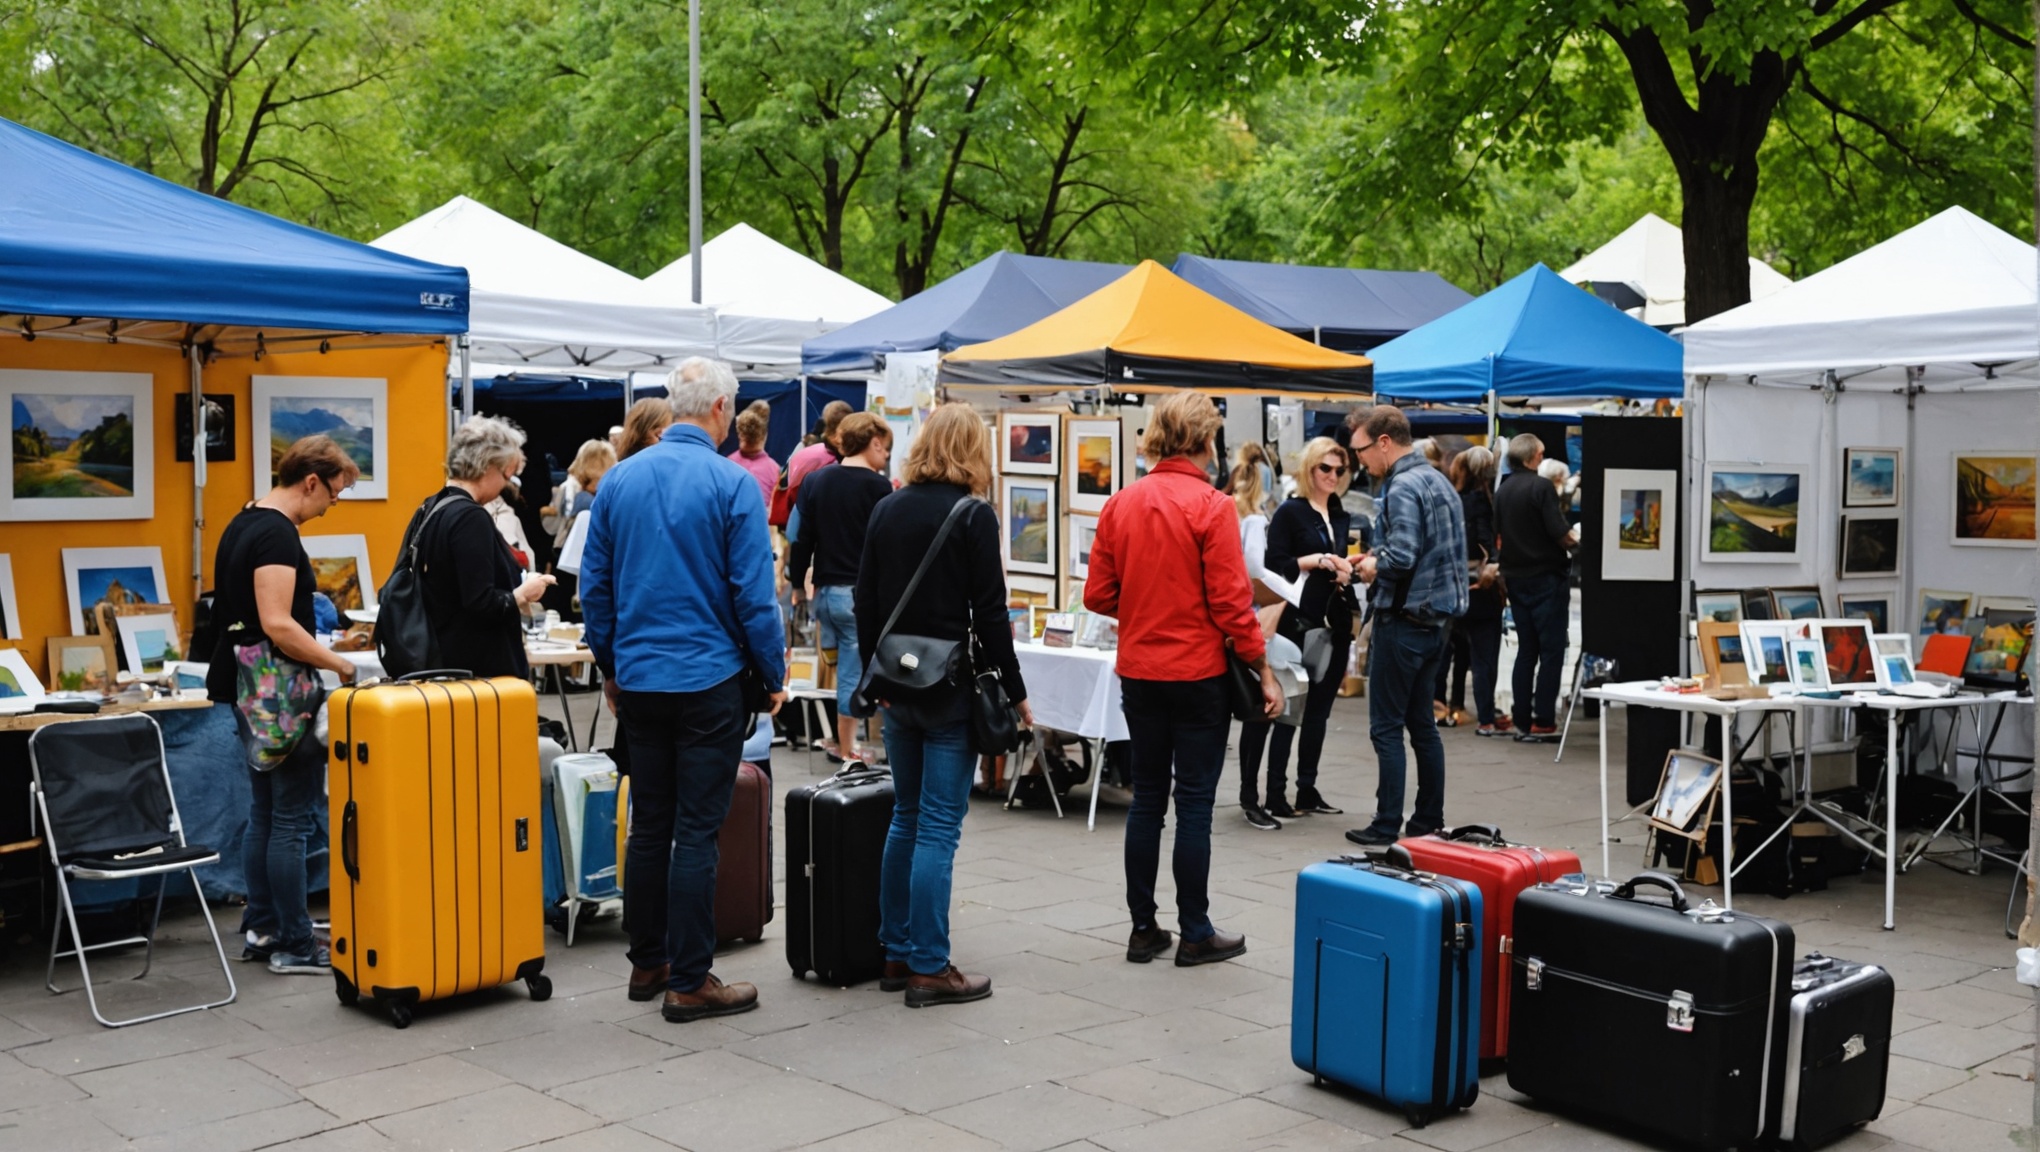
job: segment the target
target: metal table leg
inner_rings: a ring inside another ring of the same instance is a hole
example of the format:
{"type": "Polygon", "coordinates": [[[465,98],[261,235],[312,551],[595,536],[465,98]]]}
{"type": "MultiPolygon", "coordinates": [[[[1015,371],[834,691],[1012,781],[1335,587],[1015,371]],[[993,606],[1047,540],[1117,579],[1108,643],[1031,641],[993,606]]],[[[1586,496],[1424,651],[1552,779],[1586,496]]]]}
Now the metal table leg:
{"type": "Polygon", "coordinates": [[[1599,710],[1598,723],[1601,842],[1601,876],[1606,877],[1611,876],[1608,790],[1609,755],[1608,718],[1613,706],[1611,701],[1603,700],[1599,710]]]}

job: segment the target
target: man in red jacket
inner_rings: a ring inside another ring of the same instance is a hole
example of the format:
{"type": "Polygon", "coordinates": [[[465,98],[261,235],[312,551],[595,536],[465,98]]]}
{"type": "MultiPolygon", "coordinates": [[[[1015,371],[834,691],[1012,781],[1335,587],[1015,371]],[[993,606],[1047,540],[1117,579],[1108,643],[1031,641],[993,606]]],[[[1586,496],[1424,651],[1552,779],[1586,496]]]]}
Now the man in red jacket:
{"type": "Polygon", "coordinates": [[[1265,645],[1254,611],[1233,501],[1212,486],[1208,471],[1222,418],[1208,397],[1192,391],[1172,396],[1155,407],[1141,449],[1154,466],[1146,477],[1111,497],[1100,515],[1084,597],[1086,609],[1117,619],[1119,640],[1117,660],[1130,739],[1134,797],[1127,821],[1124,861],[1133,927],[1127,958],[1145,963],[1171,947],[1171,934],[1156,924],[1156,887],[1162,829],[1173,785],[1177,823],[1172,862],[1182,940],[1174,963],[1189,966],[1231,959],[1247,950],[1243,935],[1218,932],[1207,915],[1211,815],[1231,721],[1226,682],[1228,646],[1260,674],[1264,712],[1272,717],[1284,709],[1283,692],[1265,662],[1265,645]]]}

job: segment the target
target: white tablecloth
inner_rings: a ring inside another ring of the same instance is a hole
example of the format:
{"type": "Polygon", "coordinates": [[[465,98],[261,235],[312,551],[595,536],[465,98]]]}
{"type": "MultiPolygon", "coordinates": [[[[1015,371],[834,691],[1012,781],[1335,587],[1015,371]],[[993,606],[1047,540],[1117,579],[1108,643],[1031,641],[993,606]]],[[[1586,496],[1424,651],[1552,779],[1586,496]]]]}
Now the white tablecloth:
{"type": "Polygon", "coordinates": [[[1116,671],[1116,652],[1084,648],[1048,648],[1037,643],[1018,643],[1014,647],[1036,724],[1090,739],[1123,740],[1129,738],[1121,706],[1121,686],[1116,671]]]}

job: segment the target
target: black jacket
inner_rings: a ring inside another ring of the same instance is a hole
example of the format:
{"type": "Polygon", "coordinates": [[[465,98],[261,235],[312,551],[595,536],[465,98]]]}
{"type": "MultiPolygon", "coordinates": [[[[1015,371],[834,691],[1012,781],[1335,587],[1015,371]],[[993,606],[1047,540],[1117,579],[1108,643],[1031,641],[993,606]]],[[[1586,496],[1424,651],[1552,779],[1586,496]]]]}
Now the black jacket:
{"type": "Polygon", "coordinates": [[[787,578],[796,586],[802,585],[812,565],[815,588],[856,584],[871,513],[880,500],[894,492],[889,479],[874,470],[837,463],[822,467],[805,478],[797,498],[800,515],[799,537],[791,543],[787,565],[787,578]]]}
{"type": "MultiPolygon", "coordinates": [[[[1497,550],[1493,495],[1483,484],[1474,483],[1459,492],[1465,522],[1469,561],[1494,561],[1497,557],[1497,550]]],[[[1483,589],[1470,586],[1467,617],[1477,619],[1499,618],[1502,606],[1501,592],[1496,586],[1483,589]]]]}
{"type": "Polygon", "coordinates": [[[1499,561],[1503,577],[1565,573],[1570,565],[1564,537],[1571,531],[1553,483],[1531,470],[1518,469],[1503,480],[1494,498],[1494,513],[1501,542],[1499,561]]]}
{"type": "MultiPolygon", "coordinates": [[[[1017,704],[1027,695],[1014,652],[1008,613],[997,514],[982,500],[956,525],[902,614],[896,631],[939,639],[964,640],[974,630],[984,661],[998,670],[1009,698],[1017,704]]],[[[955,501],[967,495],[960,485],[928,483],[905,486],[879,502],[870,519],[854,595],[860,653],[867,659],[875,652],[880,633],[955,501]]],[[[931,725],[962,719],[960,689],[950,702],[929,701],[914,710],[931,725]]],[[[861,670],[843,670],[842,675],[861,675],[861,670]]]]}
{"type": "MultiPolygon", "coordinates": [[[[1293,496],[1279,505],[1269,520],[1264,565],[1287,580],[1296,581],[1301,573],[1299,558],[1320,553],[1346,556],[1351,517],[1336,496],[1328,499],[1329,536],[1324,521],[1304,496],[1293,496]]],[[[1281,631],[1296,640],[1307,627],[1325,626],[1337,636],[1350,636],[1354,597],[1352,586],[1339,587],[1329,570],[1319,569],[1309,573],[1301,592],[1299,604],[1284,611],[1281,631]]]]}
{"type": "Polygon", "coordinates": [[[466,671],[477,677],[526,676],[529,670],[523,644],[521,613],[513,594],[524,577],[488,512],[461,488],[450,486],[432,499],[449,498],[451,502],[430,519],[417,544],[428,618],[439,647],[442,666],[466,671]]]}

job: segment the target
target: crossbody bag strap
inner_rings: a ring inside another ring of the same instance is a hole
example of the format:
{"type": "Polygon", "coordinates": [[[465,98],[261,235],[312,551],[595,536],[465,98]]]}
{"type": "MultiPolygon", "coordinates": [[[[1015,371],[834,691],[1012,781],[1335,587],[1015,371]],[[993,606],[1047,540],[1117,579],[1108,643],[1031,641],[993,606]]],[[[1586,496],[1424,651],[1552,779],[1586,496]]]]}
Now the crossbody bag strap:
{"type": "Polygon", "coordinates": [[[958,520],[976,500],[968,494],[953,505],[901,596],[873,644],[874,653],[892,631],[958,520]]]}

